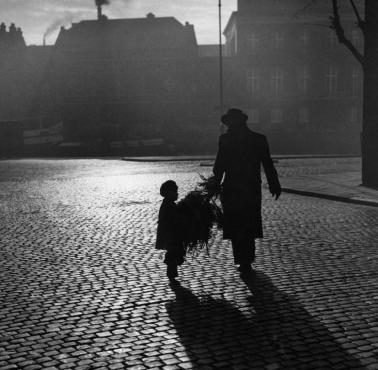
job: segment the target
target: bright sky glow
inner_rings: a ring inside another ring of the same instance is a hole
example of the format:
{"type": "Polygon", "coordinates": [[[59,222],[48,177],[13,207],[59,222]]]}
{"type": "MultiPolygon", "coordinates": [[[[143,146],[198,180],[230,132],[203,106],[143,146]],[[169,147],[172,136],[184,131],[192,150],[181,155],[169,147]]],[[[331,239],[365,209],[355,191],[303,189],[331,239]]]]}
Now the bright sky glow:
{"type": "MultiPolygon", "coordinates": [[[[60,25],[70,26],[71,22],[75,22],[85,19],[96,19],[97,13],[94,0],[0,0],[0,22],[4,22],[8,27],[11,22],[22,28],[27,44],[42,44],[44,32],[51,30],[47,38],[47,44],[54,44],[60,25]]],[[[110,0],[110,5],[103,7],[103,13],[111,19],[118,18],[133,18],[144,17],[147,13],[151,12],[158,16],[173,16],[183,23],[188,21],[195,26],[198,44],[214,44],[218,42],[218,0],[110,0]]],[[[224,28],[232,12],[236,10],[238,0],[222,0],[222,18],[224,28]]]]}

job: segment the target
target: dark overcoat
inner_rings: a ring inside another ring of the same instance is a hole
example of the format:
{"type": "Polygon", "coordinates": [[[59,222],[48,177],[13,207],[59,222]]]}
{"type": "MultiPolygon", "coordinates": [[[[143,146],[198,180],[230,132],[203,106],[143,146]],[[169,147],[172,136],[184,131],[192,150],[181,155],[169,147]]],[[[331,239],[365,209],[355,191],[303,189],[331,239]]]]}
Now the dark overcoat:
{"type": "Polygon", "coordinates": [[[181,248],[182,244],[181,235],[181,230],[182,226],[180,221],[180,217],[177,204],[173,201],[165,198],[162,202],[159,210],[157,231],[156,242],[156,249],[165,250],[172,250],[181,248]]]}
{"type": "Polygon", "coordinates": [[[227,133],[220,136],[218,151],[213,170],[216,179],[220,182],[223,177],[221,200],[224,214],[223,239],[232,239],[242,235],[254,238],[259,238],[263,237],[261,210],[261,163],[263,166],[270,189],[280,189],[279,179],[271,157],[266,137],[264,135],[251,131],[246,126],[227,133]]]}

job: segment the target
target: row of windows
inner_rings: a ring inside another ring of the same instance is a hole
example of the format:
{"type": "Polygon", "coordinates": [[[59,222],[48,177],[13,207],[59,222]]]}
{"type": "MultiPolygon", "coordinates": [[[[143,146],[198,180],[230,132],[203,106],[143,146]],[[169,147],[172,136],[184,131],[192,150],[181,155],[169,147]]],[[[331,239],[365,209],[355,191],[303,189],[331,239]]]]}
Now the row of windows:
{"type": "MultiPolygon", "coordinates": [[[[284,110],[281,108],[272,108],[269,113],[271,123],[280,123],[284,122],[284,110]]],[[[260,111],[259,109],[252,109],[248,111],[249,121],[250,123],[257,124],[261,122],[260,111]]],[[[308,108],[300,108],[298,112],[298,121],[302,123],[309,123],[310,121],[308,108]]]]}
{"type": "MultiPolygon", "coordinates": [[[[290,36],[290,37],[283,32],[278,32],[278,31],[268,36],[268,43],[270,41],[272,49],[277,51],[284,50],[287,43],[291,45],[296,41],[290,36]]],[[[248,34],[247,41],[247,46],[248,50],[252,52],[256,52],[266,47],[266,37],[261,35],[256,32],[248,34]]],[[[304,50],[308,49],[312,42],[312,37],[309,31],[304,30],[298,35],[297,41],[299,44],[300,48],[304,50]]],[[[362,48],[363,40],[361,33],[358,29],[353,29],[355,30],[350,31],[349,38],[352,43],[359,49],[362,48]]],[[[326,45],[331,49],[335,49],[339,43],[336,35],[334,29],[327,32],[326,45]]]]}
{"type": "MultiPolygon", "coordinates": [[[[269,111],[269,117],[270,123],[276,124],[279,123],[283,123],[285,120],[285,114],[284,109],[275,107],[269,111]]],[[[310,111],[307,107],[303,107],[298,110],[297,115],[298,122],[305,124],[311,122],[310,115],[310,111]]],[[[247,111],[249,118],[249,123],[257,124],[261,122],[261,111],[256,108],[255,109],[251,109],[247,111]]],[[[348,119],[350,123],[358,123],[361,119],[359,110],[356,106],[352,106],[349,111],[349,115],[348,119]]]]}
{"type": "MultiPolygon", "coordinates": [[[[260,69],[256,68],[247,69],[246,77],[247,91],[254,96],[260,94],[262,87],[263,75],[260,69]]],[[[270,71],[270,89],[273,95],[278,96],[282,95],[285,83],[285,74],[283,69],[277,68],[270,71]]],[[[339,69],[335,67],[329,67],[324,77],[328,94],[331,95],[338,91],[339,81],[339,69]]],[[[303,94],[309,93],[311,78],[310,72],[308,67],[302,67],[298,72],[296,78],[297,89],[303,94]]],[[[352,69],[351,81],[352,96],[356,97],[361,94],[362,84],[362,73],[358,67],[352,69]]]]}

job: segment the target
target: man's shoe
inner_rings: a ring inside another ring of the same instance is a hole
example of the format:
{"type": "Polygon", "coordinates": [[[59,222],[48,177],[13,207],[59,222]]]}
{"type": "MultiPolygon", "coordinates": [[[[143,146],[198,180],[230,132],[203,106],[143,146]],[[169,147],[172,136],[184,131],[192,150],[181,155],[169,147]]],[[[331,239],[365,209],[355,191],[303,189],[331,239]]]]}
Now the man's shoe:
{"type": "Polygon", "coordinates": [[[242,274],[247,274],[252,273],[253,269],[251,265],[249,264],[242,264],[238,267],[238,271],[242,274]]]}

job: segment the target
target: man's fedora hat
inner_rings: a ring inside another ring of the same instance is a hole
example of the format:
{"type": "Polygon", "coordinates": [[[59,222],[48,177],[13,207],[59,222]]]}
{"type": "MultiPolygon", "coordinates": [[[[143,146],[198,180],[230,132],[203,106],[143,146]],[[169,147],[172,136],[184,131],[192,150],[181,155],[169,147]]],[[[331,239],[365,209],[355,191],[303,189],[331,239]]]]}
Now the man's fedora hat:
{"type": "Polygon", "coordinates": [[[228,110],[226,114],[224,114],[221,118],[222,123],[226,125],[227,126],[229,126],[233,124],[244,123],[248,120],[248,116],[245,114],[239,109],[235,108],[232,108],[228,110]]]}

